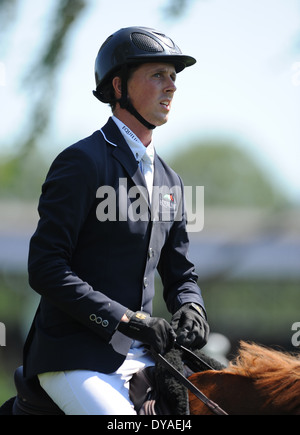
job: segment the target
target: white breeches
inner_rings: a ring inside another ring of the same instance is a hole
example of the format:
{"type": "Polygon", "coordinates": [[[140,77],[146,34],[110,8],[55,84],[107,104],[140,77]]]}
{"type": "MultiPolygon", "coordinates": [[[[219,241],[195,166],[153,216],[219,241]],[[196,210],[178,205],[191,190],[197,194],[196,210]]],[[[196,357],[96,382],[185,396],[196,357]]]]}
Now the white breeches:
{"type": "Polygon", "coordinates": [[[149,352],[139,342],[134,342],[122,366],[115,372],[111,374],[105,374],[93,371],[83,370],[56,372],[51,372],[38,375],[39,381],[42,387],[52,399],[66,415],[135,415],[136,413],[129,397],[129,382],[134,373],[148,366],[153,366],[155,363],[149,352]]]}

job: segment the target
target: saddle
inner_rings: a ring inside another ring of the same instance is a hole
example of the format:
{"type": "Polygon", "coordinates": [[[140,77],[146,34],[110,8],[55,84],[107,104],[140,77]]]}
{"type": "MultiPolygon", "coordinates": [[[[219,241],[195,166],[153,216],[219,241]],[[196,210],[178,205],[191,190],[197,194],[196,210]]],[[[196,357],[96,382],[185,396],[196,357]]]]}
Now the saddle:
{"type": "Polygon", "coordinates": [[[15,415],[65,415],[64,414],[43,389],[40,385],[37,377],[26,379],[23,375],[23,366],[19,366],[15,372],[14,376],[14,380],[17,392],[17,394],[12,407],[12,414],[15,415]]]}

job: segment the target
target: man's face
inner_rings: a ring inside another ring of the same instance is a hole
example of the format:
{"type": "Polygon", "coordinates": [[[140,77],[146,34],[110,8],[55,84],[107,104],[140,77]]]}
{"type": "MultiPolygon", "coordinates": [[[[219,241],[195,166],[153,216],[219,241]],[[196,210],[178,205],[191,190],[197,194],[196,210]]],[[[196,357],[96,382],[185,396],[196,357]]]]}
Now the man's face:
{"type": "Polygon", "coordinates": [[[128,82],[128,95],[134,107],[147,121],[156,126],[164,125],[167,122],[173,97],[176,90],[175,82],[176,78],[176,72],[174,67],[172,64],[164,63],[147,63],[141,65],[132,75],[128,82]]]}

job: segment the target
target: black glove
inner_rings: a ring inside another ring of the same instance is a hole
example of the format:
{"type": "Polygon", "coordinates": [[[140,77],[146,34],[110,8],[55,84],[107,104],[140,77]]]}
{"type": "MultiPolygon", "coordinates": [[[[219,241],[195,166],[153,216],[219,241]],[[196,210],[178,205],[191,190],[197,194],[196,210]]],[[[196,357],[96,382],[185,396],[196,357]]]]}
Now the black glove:
{"type": "Polygon", "coordinates": [[[182,306],[173,316],[171,322],[171,326],[175,331],[177,336],[176,341],[179,344],[187,348],[195,349],[196,348],[200,349],[206,344],[208,340],[209,330],[209,326],[206,320],[204,310],[200,306],[193,303],[189,303],[182,306]]]}
{"type": "Polygon", "coordinates": [[[129,319],[129,322],[125,322],[121,321],[118,327],[119,331],[130,338],[140,341],[145,344],[149,345],[158,353],[164,354],[171,349],[176,338],[176,335],[169,323],[165,319],[161,318],[152,317],[148,314],[143,312],[133,312],[128,309],[126,315],[129,319]]]}

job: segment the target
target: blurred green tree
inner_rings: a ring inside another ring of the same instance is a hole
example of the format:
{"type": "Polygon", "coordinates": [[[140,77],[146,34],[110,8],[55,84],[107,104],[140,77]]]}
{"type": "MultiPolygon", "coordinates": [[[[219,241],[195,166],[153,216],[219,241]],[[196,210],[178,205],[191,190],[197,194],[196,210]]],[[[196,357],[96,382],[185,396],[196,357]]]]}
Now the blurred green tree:
{"type": "MultiPolygon", "coordinates": [[[[47,32],[42,53],[32,65],[28,65],[28,70],[22,79],[21,88],[30,95],[30,103],[28,107],[29,117],[27,133],[21,132],[21,136],[18,140],[17,152],[8,159],[2,158],[0,165],[0,197],[7,196],[14,196],[24,198],[35,197],[41,183],[41,177],[45,174],[46,165],[38,151],[36,145],[48,128],[51,118],[52,108],[57,90],[56,82],[60,66],[64,59],[65,49],[69,34],[86,9],[91,4],[91,0],[57,0],[53,9],[49,10],[51,24],[47,28],[47,32]]],[[[3,34],[13,23],[21,0],[0,0],[0,24],[3,34]]],[[[163,11],[166,17],[173,19],[179,16],[194,0],[168,0],[163,11]]],[[[48,7],[47,2],[44,9],[48,7]]],[[[3,45],[0,50],[4,50],[3,45]]]]}
{"type": "MultiPolygon", "coordinates": [[[[27,73],[22,78],[21,88],[30,94],[29,117],[27,134],[21,131],[21,136],[18,140],[17,152],[12,156],[0,162],[0,196],[13,196],[25,199],[29,197],[36,197],[41,182],[41,178],[45,173],[46,168],[45,163],[38,151],[36,145],[47,128],[51,118],[52,106],[54,101],[58,68],[63,59],[64,51],[68,35],[74,25],[88,4],[90,0],[61,0],[56,2],[51,23],[47,30],[47,36],[42,54],[33,65],[29,65],[27,73]]],[[[7,22],[11,24],[19,2],[15,0],[0,0],[0,25],[7,23],[4,27],[8,28],[7,22]]]]}
{"type": "Polygon", "coordinates": [[[239,207],[281,207],[287,205],[287,200],[284,194],[277,185],[273,184],[270,175],[265,173],[252,156],[251,156],[239,146],[230,141],[226,142],[218,140],[196,141],[181,152],[177,153],[173,160],[169,162],[171,166],[183,179],[186,186],[204,186],[205,190],[205,205],[210,206],[239,207]]]}
{"type": "MultiPolygon", "coordinates": [[[[51,119],[52,108],[57,88],[56,83],[60,66],[64,59],[65,49],[69,34],[76,23],[90,4],[92,0],[57,0],[54,7],[49,10],[51,24],[47,28],[47,36],[45,40],[42,53],[32,65],[28,65],[28,70],[23,79],[21,87],[30,94],[29,117],[27,134],[22,133],[16,153],[11,157],[0,162],[0,196],[36,197],[42,178],[46,171],[47,164],[39,153],[36,145],[46,131],[51,119]]],[[[189,152],[177,157],[173,163],[174,168],[182,174],[186,185],[204,185],[206,189],[206,204],[233,205],[254,205],[258,206],[284,202],[283,197],[253,161],[239,150],[226,143],[216,143],[192,147],[189,152]]],[[[173,20],[181,16],[196,0],[166,0],[162,7],[162,12],[166,18],[173,20]]],[[[20,0],[0,0],[0,25],[3,32],[12,25],[20,0]]]]}

